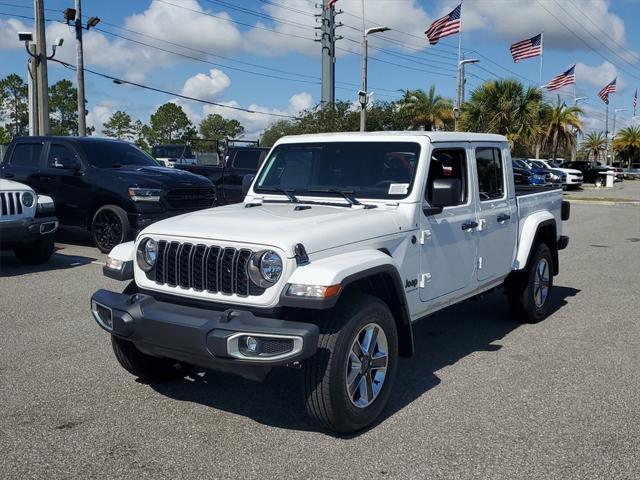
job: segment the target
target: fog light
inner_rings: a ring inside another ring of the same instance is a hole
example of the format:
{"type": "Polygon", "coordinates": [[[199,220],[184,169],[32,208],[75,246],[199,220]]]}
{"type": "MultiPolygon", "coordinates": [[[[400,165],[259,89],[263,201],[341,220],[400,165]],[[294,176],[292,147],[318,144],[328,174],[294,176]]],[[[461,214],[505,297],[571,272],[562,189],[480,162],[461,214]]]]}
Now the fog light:
{"type": "Polygon", "coordinates": [[[257,351],[258,347],[258,340],[255,338],[251,336],[247,336],[246,338],[245,336],[245,344],[247,351],[254,353],[257,351]]]}
{"type": "Polygon", "coordinates": [[[107,257],[105,264],[108,268],[115,270],[122,270],[124,266],[124,261],[121,260],[116,258],[111,257],[107,257]]]}
{"type": "Polygon", "coordinates": [[[339,294],[341,289],[341,285],[322,286],[316,285],[290,284],[287,290],[287,295],[295,297],[325,298],[329,298],[339,294]]]}

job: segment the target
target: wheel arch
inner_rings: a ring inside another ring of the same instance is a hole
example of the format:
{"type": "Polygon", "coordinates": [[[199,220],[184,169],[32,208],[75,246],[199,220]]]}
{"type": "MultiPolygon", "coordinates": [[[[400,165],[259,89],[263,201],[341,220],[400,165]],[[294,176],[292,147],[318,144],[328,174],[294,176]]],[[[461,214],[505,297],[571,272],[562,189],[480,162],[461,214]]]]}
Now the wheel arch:
{"type": "Polygon", "coordinates": [[[116,196],[107,194],[102,194],[95,197],[89,206],[87,210],[87,215],[85,221],[86,226],[87,230],[91,231],[92,222],[94,217],[96,213],[101,207],[109,205],[114,205],[122,208],[126,213],[127,211],[126,205],[116,196]]]}
{"type": "Polygon", "coordinates": [[[557,238],[557,225],[554,217],[541,220],[535,225],[535,230],[527,232],[523,231],[522,237],[523,239],[519,247],[516,262],[516,266],[515,270],[521,271],[529,268],[531,261],[537,247],[541,243],[545,243],[551,251],[553,260],[553,276],[559,274],[559,260],[557,238]],[[526,234],[527,241],[524,240],[526,234]]]}

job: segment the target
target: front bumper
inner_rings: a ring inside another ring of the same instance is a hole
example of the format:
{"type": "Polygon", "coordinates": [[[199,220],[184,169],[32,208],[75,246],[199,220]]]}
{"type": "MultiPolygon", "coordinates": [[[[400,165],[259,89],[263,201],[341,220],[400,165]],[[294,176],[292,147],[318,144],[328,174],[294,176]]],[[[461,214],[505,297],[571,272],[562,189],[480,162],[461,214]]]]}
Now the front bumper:
{"type": "Polygon", "coordinates": [[[54,233],[58,227],[58,221],[56,217],[44,217],[42,218],[23,218],[15,220],[4,221],[0,222],[0,244],[5,245],[33,242],[42,236],[54,233]]]}
{"type": "Polygon", "coordinates": [[[259,377],[272,366],[289,364],[308,358],[316,353],[319,333],[318,326],[314,324],[261,317],[257,317],[248,311],[236,310],[217,311],[159,301],[148,295],[141,294],[127,295],[99,289],[91,298],[92,313],[99,326],[112,334],[133,342],[142,351],[150,355],[169,358],[206,368],[233,372],[251,378],[259,377]],[[260,346],[269,344],[270,356],[246,355],[239,344],[242,338],[248,336],[256,338],[260,346]],[[274,350],[276,347],[287,351],[274,350]]]}

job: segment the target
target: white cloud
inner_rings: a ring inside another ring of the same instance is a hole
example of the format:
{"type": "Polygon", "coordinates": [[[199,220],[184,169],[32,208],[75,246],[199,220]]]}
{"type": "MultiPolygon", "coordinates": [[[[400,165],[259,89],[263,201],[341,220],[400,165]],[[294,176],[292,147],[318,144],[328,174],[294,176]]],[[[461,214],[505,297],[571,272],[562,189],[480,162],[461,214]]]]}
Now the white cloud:
{"type": "Polygon", "coordinates": [[[182,95],[205,100],[215,100],[221,92],[230,86],[231,82],[230,78],[223,72],[217,69],[211,69],[209,75],[200,73],[186,80],[182,89],[182,95]]]}
{"type": "Polygon", "coordinates": [[[95,128],[94,136],[102,136],[103,125],[111,116],[114,113],[113,102],[100,102],[91,109],[87,115],[86,120],[87,126],[95,128]]]}
{"type": "Polygon", "coordinates": [[[619,74],[618,70],[614,65],[609,62],[605,61],[601,65],[591,66],[580,62],[576,64],[576,81],[579,85],[585,83],[598,89],[598,91],[615,78],[617,77],[617,84],[618,90],[623,89],[627,83],[624,80],[619,74]]]}
{"type": "Polygon", "coordinates": [[[24,48],[23,43],[18,41],[18,31],[30,31],[31,29],[22,22],[16,19],[10,18],[5,20],[0,19],[0,49],[11,49],[15,50],[24,48]]]}

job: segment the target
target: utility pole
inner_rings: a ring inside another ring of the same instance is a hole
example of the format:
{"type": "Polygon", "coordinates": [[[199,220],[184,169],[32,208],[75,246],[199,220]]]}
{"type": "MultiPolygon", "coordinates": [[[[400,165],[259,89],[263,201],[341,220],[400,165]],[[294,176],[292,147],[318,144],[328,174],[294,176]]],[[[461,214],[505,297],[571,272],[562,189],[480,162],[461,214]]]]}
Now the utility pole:
{"type": "Polygon", "coordinates": [[[321,31],[321,37],[319,41],[322,49],[321,56],[322,67],[321,92],[321,107],[329,106],[333,107],[335,102],[335,43],[336,39],[335,30],[335,16],[336,14],[334,6],[329,6],[330,0],[323,0],[322,7],[322,13],[316,16],[321,19],[321,27],[315,27],[321,31]]]}
{"type": "Polygon", "coordinates": [[[37,99],[38,131],[39,135],[48,135],[50,132],[49,109],[48,86],[47,61],[47,48],[45,30],[44,0],[34,0],[36,55],[35,59],[36,67],[36,87],[37,99]]]}
{"type": "MultiPolygon", "coordinates": [[[[359,103],[361,104],[360,131],[362,132],[366,131],[366,110],[369,97],[368,90],[367,70],[368,58],[368,35],[375,33],[382,33],[390,30],[390,28],[383,26],[369,28],[363,31],[362,52],[362,74],[361,89],[358,93],[359,103]]],[[[363,8],[363,19],[364,17],[364,6],[363,8]]]]}
{"type": "Polygon", "coordinates": [[[83,45],[82,40],[83,30],[81,12],[81,0],[75,0],[76,17],[75,21],[76,45],[76,57],[77,89],[78,119],[78,135],[82,137],[86,136],[86,119],[85,96],[84,68],[83,57],[83,45]]]}
{"type": "MultiPolygon", "coordinates": [[[[577,129],[575,129],[573,133],[574,141],[574,142],[571,154],[572,155],[571,160],[572,162],[577,160],[577,129]]],[[[586,100],[588,99],[588,97],[582,96],[579,97],[575,96],[575,83],[574,86],[574,107],[578,106],[579,101],[586,100]]]]}
{"type": "Polygon", "coordinates": [[[35,61],[36,49],[35,44],[31,43],[27,48],[30,55],[27,62],[28,97],[29,117],[29,136],[39,136],[38,122],[37,95],[36,77],[35,79],[36,67],[36,59],[35,61]]]}
{"type": "Polygon", "coordinates": [[[460,111],[461,107],[464,102],[464,93],[465,75],[465,71],[464,66],[467,64],[479,63],[479,59],[466,59],[462,58],[458,63],[457,74],[456,97],[456,103],[454,109],[454,130],[457,131],[458,129],[458,123],[460,116],[460,111]]]}
{"type": "MultiPolygon", "coordinates": [[[[617,108],[619,109],[614,109],[613,117],[612,134],[612,143],[615,139],[616,135],[616,117],[618,112],[626,111],[628,109],[624,108],[617,108]]],[[[613,165],[613,160],[615,160],[615,150],[612,159],[612,163],[613,165]]]]}

